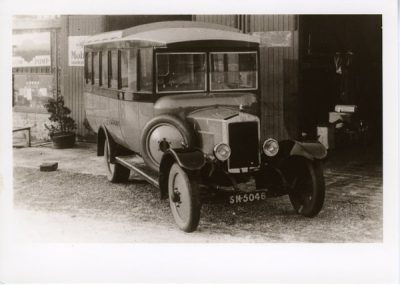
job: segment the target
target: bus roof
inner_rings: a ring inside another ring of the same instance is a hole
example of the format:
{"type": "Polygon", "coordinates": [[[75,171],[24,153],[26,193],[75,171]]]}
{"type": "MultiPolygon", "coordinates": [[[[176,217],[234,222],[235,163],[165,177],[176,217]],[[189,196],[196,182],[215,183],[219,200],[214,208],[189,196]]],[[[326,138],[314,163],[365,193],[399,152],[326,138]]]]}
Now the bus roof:
{"type": "Polygon", "coordinates": [[[257,36],[241,33],[237,29],[226,26],[201,22],[189,21],[168,21],[166,22],[159,22],[132,27],[127,29],[103,33],[91,36],[85,41],[84,45],[88,46],[122,41],[127,41],[148,42],[155,46],[164,46],[176,43],[193,41],[216,40],[235,41],[259,44],[261,39],[257,36]]]}

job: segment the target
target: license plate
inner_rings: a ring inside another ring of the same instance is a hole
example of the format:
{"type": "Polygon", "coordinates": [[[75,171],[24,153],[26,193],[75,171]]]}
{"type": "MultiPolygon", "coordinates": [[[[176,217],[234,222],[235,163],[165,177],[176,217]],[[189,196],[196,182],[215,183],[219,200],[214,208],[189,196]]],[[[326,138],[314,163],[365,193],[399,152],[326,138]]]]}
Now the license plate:
{"type": "Polygon", "coordinates": [[[229,196],[229,204],[252,203],[253,202],[259,201],[266,200],[267,197],[266,192],[262,191],[257,191],[259,192],[244,193],[240,193],[234,194],[229,196]]]}

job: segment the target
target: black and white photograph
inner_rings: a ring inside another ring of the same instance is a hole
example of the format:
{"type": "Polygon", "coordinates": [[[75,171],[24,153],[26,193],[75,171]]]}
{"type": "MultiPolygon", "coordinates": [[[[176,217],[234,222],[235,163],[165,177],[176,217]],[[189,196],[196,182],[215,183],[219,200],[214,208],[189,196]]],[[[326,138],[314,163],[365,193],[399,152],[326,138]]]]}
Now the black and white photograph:
{"type": "Polygon", "coordinates": [[[354,8],[360,2],[355,0],[333,12],[320,7],[320,13],[291,2],[297,9],[274,9],[255,1],[233,1],[235,9],[220,7],[203,12],[198,3],[185,9],[166,9],[156,0],[154,11],[142,3],[136,11],[133,3],[107,11],[108,3],[93,9],[86,3],[82,10],[63,4],[61,8],[48,9],[7,7],[3,17],[1,58],[6,64],[1,70],[3,120],[2,125],[0,188],[2,236],[0,250],[0,282],[246,282],[301,283],[366,282],[399,283],[398,106],[398,42],[396,1],[383,1],[381,6],[368,1],[365,7],[354,8]]]}

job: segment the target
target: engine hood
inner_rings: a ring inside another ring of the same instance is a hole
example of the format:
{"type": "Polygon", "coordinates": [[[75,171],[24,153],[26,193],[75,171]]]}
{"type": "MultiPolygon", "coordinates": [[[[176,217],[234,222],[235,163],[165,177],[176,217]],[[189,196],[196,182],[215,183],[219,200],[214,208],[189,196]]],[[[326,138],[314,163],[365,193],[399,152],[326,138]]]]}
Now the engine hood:
{"type": "Polygon", "coordinates": [[[199,120],[199,119],[214,120],[223,120],[225,121],[230,119],[239,115],[240,111],[237,109],[230,108],[217,106],[218,107],[209,107],[198,110],[191,112],[188,116],[188,118],[193,118],[199,120]]]}
{"type": "Polygon", "coordinates": [[[252,121],[259,122],[258,115],[259,111],[257,97],[254,93],[236,92],[229,93],[197,93],[189,94],[169,95],[162,97],[155,102],[154,107],[156,115],[167,114],[172,114],[177,116],[191,125],[196,136],[195,140],[198,147],[205,153],[212,154],[214,148],[217,143],[228,143],[228,124],[235,122],[244,122],[252,121]],[[244,110],[241,113],[240,109],[244,110]]]}
{"type": "Polygon", "coordinates": [[[230,124],[244,122],[258,122],[258,133],[259,131],[259,118],[256,116],[247,112],[242,112],[237,108],[233,108],[229,106],[214,106],[212,107],[206,107],[193,111],[186,115],[186,121],[190,123],[193,127],[198,144],[197,146],[201,148],[204,153],[212,154],[215,146],[219,143],[224,143],[229,144],[229,133],[228,129],[230,124]]]}
{"type": "MultiPolygon", "coordinates": [[[[184,94],[163,96],[156,101],[154,105],[154,111],[158,114],[168,113],[186,115],[199,109],[203,109],[209,107],[216,107],[220,106],[233,107],[231,109],[239,110],[239,106],[241,106],[249,113],[256,115],[258,111],[258,103],[256,94],[241,92],[239,93],[202,93],[184,94]]],[[[219,114],[207,114],[213,116],[227,116],[226,111],[222,113],[215,112],[219,114]]]]}

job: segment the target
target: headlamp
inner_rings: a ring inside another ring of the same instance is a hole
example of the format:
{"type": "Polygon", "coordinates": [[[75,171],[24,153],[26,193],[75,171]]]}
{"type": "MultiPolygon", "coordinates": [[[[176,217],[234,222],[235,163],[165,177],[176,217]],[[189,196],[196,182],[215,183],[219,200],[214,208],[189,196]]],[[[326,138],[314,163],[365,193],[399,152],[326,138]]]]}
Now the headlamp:
{"type": "Polygon", "coordinates": [[[272,157],[276,155],[278,153],[279,149],[279,145],[277,141],[274,139],[270,138],[266,140],[265,141],[263,145],[263,151],[267,156],[272,157]]]}
{"type": "Polygon", "coordinates": [[[225,161],[230,158],[231,153],[231,149],[228,144],[222,143],[218,143],[214,148],[214,154],[217,159],[221,161],[225,161]]]}

